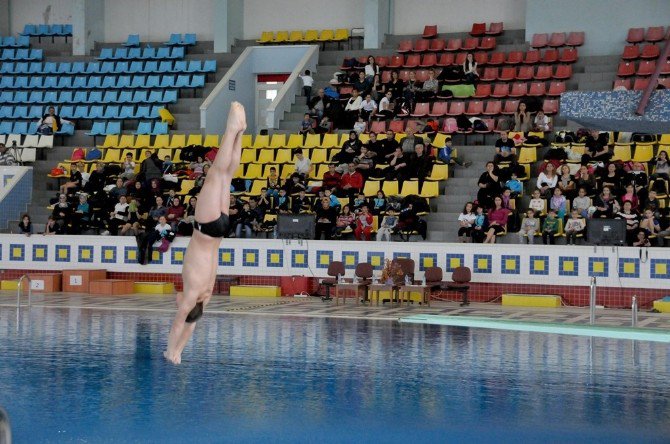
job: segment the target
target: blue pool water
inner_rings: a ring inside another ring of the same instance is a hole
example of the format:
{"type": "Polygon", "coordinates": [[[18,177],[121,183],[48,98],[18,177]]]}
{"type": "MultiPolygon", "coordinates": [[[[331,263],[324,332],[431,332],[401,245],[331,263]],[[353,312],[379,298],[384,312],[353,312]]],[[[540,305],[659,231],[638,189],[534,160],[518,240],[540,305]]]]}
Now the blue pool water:
{"type": "Polygon", "coordinates": [[[181,367],[167,364],[161,356],[171,319],[169,314],[37,308],[23,314],[18,334],[14,310],[0,307],[0,403],[10,414],[16,443],[55,442],[500,442],[670,442],[670,356],[667,344],[661,344],[424,325],[406,325],[385,321],[236,315],[206,316],[200,324],[193,342],[186,349],[181,367]]]}

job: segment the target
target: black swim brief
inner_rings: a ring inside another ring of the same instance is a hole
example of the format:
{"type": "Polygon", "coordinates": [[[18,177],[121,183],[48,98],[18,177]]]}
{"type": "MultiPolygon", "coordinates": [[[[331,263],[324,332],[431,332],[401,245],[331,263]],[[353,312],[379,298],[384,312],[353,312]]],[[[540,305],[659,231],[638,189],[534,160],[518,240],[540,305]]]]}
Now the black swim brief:
{"type": "Polygon", "coordinates": [[[205,223],[195,222],[195,228],[204,234],[214,238],[221,238],[225,236],[228,232],[229,226],[229,218],[227,214],[221,213],[220,217],[213,221],[205,223]]]}
{"type": "Polygon", "coordinates": [[[195,306],[189,313],[186,318],[185,322],[187,323],[191,323],[195,322],[202,317],[204,309],[203,307],[203,303],[202,302],[198,302],[195,306]]]}

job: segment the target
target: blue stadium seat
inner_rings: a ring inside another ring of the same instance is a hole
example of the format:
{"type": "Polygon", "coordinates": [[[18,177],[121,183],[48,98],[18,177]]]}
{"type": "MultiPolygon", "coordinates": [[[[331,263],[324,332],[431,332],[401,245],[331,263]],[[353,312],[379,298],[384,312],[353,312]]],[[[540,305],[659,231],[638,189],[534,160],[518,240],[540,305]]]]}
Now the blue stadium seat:
{"type": "Polygon", "coordinates": [[[73,100],[73,92],[71,91],[62,91],[58,94],[58,98],[54,103],[62,104],[69,103],[74,103],[73,100]]]}
{"type": "Polygon", "coordinates": [[[156,48],[152,47],[145,47],[143,50],[142,55],[142,59],[147,60],[152,59],[156,59],[156,48]]]}
{"type": "Polygon", "coordinates": [[[107,91],[106,91],[103,97],[102,103],[107,104],[117,103],[116,102],[118,98],[118,91],[111,90],[107,91]]]}
{"type": "Polygon", "coordinates": [[[102,119],[104,114],[104,107],[100,105],[96,105],[89,107],[89,110],[87,118],[93,120],[98,119],[102,119]]]}
{"type": "Polygon", "coordinates": [[[91,131],[84,133],[88,136],[103,136],[108,133],[107,132],[107,124],[104,122],[93,122],[93,126],[91,126],[91,131]]]}
{"type": "Polygon", "coordinates": [[[26,106],[15,106],[13,110],[13,113],[11,117],[13,119],[27,119],[28,117],[28,107],[26,106]]]}
{"type": "Polygon", "coordinates": [[[131,101],[138,104],[145,103],[146,103],[147,99],[147,91],[145,90],[136,90],[133,95],[133,100],[131,101]]]}
{"type": "Polygon", "coordinates": [[[0,94],[0,104],[3,104],[12,103],[13,98],[14,94],[12,91],[1,91],[0,94]]]}
{"type": "Polygon", "coordinates": [[[0,63],[0,74],[12,74],[15,72],[14,67],[14,62],[3,62],[5,63],[0,63]]]}
{"type": "Polygon", "coordinates": [[[18,104],[22,104],[27,103],[28,99],[28,92],[26,91],[16,91],[14,95],[13,103],[18,104]]]}
{"type": "Polygon", "coordinates": [[[0,134],[7,135],[7,134],[11,134],[12,131],[13,123],[9,121],[0,121],[0,134]]]}
{"type": "Polygon", "coordinates": [[[72,36],[73,32],[73,25],[71,24],[64,24],[63,29],[63,36],[72,36]]]}
{"type": "Polygon", "coordinates": [[[50,35],[55,36],[59,36],[63,35],[63,25],[61,24],[52,24],[50,30],[50,35]]]}
{"type": "Polygon", "coordinates": [[[101,88],[102,77],[98,76],[92,76],[88,78],[87,86],[85,86],[89,89],[92,89],[101,88]]]}
{"type": "Polygon", "coordinates": [[[0,76],[0,89],[13,89],[14,87],[14,77],[5,75],[6,76],[0,76]]]}
{"type": "Polygon", "coordinates": [[[123,74],[128,72],[129,70],[129,62],[127,61],[119,61],[121,62],[116,62],[115,65],[113,73],[116,74],[123,74]]]}
{"type": "Polygon", "coordinates": [[[16,47],[29,47],[30,45],[29,36],[27,36],[19,35],[16,41],[16,47]]]}
{"type": "Polygon", "coordinates": [[[86,89],[88,81],[86,76],[76,76],[72,82],[72,88],[76,90],[81,89],[86,89]]]}
{"type": "Polygon", "coordinates": [[[132,105],[125,105],[120,108],[118,117],[120,118],[118,119],[133,119],[134,117],[134,106],[132,105]]]}
{"type": "Polygon", "coordinates": [[[174,59],[183,59],[185,54],[185,50],[184,47],[172,47],[169,58],[174,59]]]}
{"type": "Polygon", "coordinates": [[[148,98],[146,102],[147,103],[155,104],[156,103],[163,103],[163,92],[160,90],[151,90],[148,98]]]}
{"type": "Polygon", "coordinates": [[[40,103],[49,104],[54,104],[58,103],[58,92],[54,90],[49,90],[44,92],[43,101],[40,103]]]}
{"type": "Polygon", "coordinates": [[[29,123],[28,129],[26,134],[32,135],[37,134],[38,124],[38,122],[34,121],[29,123]]]}
{"type": "Polygon", "coordinates": [[[120,47],[115,49],[113,59],[116,60],[124,60],[128,58],[128,49],[126,48],[120,47]]]}
{"type": "Polygon", "coordinates": [[[110,74],[115,72],[115,62],[111,61],[106,61],[101,64],[99,69],[99,73],[102,74],[110,74]]]}
{"type": "Polygon", "coordinates": [[[96,58],[99,60],[113,60],[114,58],[113,49],[111,48],[102,48],[99,57],[96,58]]]}
{"type": "Polygon", "coordinates": [[[183,39],[181,43],[183,44],[181,45],[186,45],[191,46],[196,45],[197,41],[197,39],[196,34],[190,33],[186,33],[188,34],[185,34],[183,39]]]}
{"type": "Polygon", "coordinates": [[[176,90],[167,90],[164,92],[163,99],[163,103],[176,103],[178,98],[178,91],[176,90]]]}
{"type": "Polygon", "coordinates": [[[29,93],[29,98],[27,103],[33,104],[38,103],[43,103],[43,99],[44,93],[43,91],[33,91],[29,93]]]}
{"type": "Polygon", "coordinates": [[[139,88],[144,88],[146,80],[146,76],[142,75],[134,75],[130,87],[130,88],[134,89],[139,88]]]}
{"type": "Polygon", "coordinates": [[[44,109],[43,105],[34,105],[29,108],[28,114],[28,118],[31,119],[38,119],[42,118],[44,109]]]}
{"type": "Polygon", "coordinates": [[[52,88],[56,89],[58,84],[58,78],[53,76],[46,76],[45,78],[44,76],[43,88],[47,89],[51,89],[52,88]]]}
{"type": "Polygon", "coordinates": [[[173,69],[172,66],[173,62],[169,60],[164,60],[166,61],[161,61],[159,66],[157,72],[161,73],[171,73],[173,69]]]}
{"type": "Polygon", "coordinates": [[[29,64],[28,73],[31,74],[42,74],[43,72],[43,64],[40,62],[32,62],[29,64]]]}
{"type": "Polygon", "coordinates": [[[74,135],[74,131],[75,131],[74,125],[73,125],[69,123],[64,123],[61,128],[56,134],[59,135],[74,135]]]}
{"type": "Polygon", "coordinates": [[[149,106],[138,106],[135,112],[134,117],[136,119],[149,119],[151,115],[151,110],[149,106]]]}
{"type": "Polygon", "coordinates": [[[0,47],[16,47],[16,39],[12,36],[8,36],[0,38],[0,47]]]}
{"type": "Polygon", "coordinates": [[[200,74],[198,75],[194,75],[191,80],[191,82],[189,86],[192,88],[200,88],[205,86],[205,76],[204,74],[200,74]]]}
{"type": "Polygon", "coordinates": [[[110,105],[112,106],[107,106],[103,115],[103,118],[106,119],[110,120],[114,120],[119,118],[119,106],[117,105],[110,105]]]}
{"type": "Polygon", "coordinates": [[[152,129],[151,122],[139,122],[138,127],[135,133],[133,134],[137,135],[141,135],[152,134],[152,129]]]}
{"type": "Polygon", "coordinates": [[[40,37],[47,36],[52,36],[51,30],[48,24],[39,24],[38,27],[37,31],[37,35],[40,37]]]}
{"type": "Polygon", "coordinates": [[[37,29],[36,25],[32,24],[26,24],[25,26],[24,24],[24,29],[21,35],[28,36],[37,36],[37,29]]]}
{"type": "Polygon", "coordinates": [[[188,63],[186,60],[178,60],[174,62],[174,67],[172,71],[173,72],[179,74],[180,74],[187,71],[188,63]]]}
{"type": "Polygon", "coordinates": [[[11,132],[14,134],[28,134],[28,122],[15,122],[11,132]]]}
{"type": "Polygon", "coordinates": [[[33,61],[42,60],[43,58],[43,50],[41,49],[30,49],[29,54],[27,60],[35,60],[33,61]]]}
{"type": "Polygon", "coordinates": [[[28,89],[29,77],[23,76],[19,76],[14,78],[14,89],[28,89]]]}
{"type": "Polygon", "coordinates": [[[28,87],[31,89],[39,89],[43,88],[43,82],[46,77],[38,76],[32,76],[31,75],[30,80],[28,87]]]}
{"type": "Polygon", "coordinates": [[[15,73],[20,74],[27,74],[29,70],[29,63],[27,62],[17,62],[14,67],[15,73]]]}
{"type": "Polygon", "coordinates": [[[13,49],[3,49],[1,56],[0,55],[0,60],[6,61],[13,60],[15,59],[15,55],[16,51],[13,49]]]}
{"type": "Polygon", "coordinates": [[[130,48],[128,52],[127,59],[132,60],[138,60],[142,59],[142,49],[138,47],[134,48],[130,48]]]}
{"type": "Polygon", "coordinates": [[[29,61],[30,59],[30,49],[20,48],[15,51],[15,54],[14,59],[17,60],[29,61]]]}
{"type": "Polygon", "coordinates": [[[117,89],[121,89],[130,88],[131,82],[131,76],[127,75],[125,75],[117,77],[117,80],[115,88],[117,89]]]}
{"type": "Polygon", "coordinates": [[[178,34],[174,33],[170,35],[169,41],[163,43],[167,46],[181,45],[181,34],[178,34]]]}
{"type": "Polygon", "coordinates": [[[86,69],[86,63],[84,62],[73,62],[71,66],[70,74],[75,74],[73,75],[80,74],[84,74],[86,69]]]}
{"type": "Polygon", "coordinates": [[[0,120],[3,119],[11,118],[11,117],[13,113],[13,109],[12,107],[8,105],[3,105],[5,106],[0,106],[0,120]]]}
{"type": "Polygon", "coordinates": [[[155,59],[169,59],[170,57],[170,48],[168,47],[159,47],[156,53],[155,59]]]}
{"type": "Polygon", "coordinates": [[[202,71],[202,62],[199,60],[193,60],[189,62],[188,67],[185,71],[189,73],[197,73],[202,71]]]}
{"type": "Polygon", "coordinates": [[[127,103],[132,103],[132,96],[133,92],[132,89],[128,89],[124,90],[121,90],[117,99],[116,103],[124,104],[127,103]]]}
{"type": "Polygon", "coordinates": [[[160,84],[160,76],[158,75],[150,75],[146,77],[145,88],[149,89],[154,88],[158,88],[160,84]]]}
{"type": "Polygon", "coordinates": [[[86,65],[86,69],[85,73],[88,74],[99,74],[100,72],[101,66],[99,62],[88,62],[86,65]]]}
{"type": "Polygon", "coordinates": [[[160,88],[174,88],[175,86],[175,76],[173,75],[164,75],[161,77],[160,88]]]}
{"type": "Polygon", "coordinates": [[[91,91],[88,96],[87,100],[85,103],[91,104],[98,103],[102,103],[102,91],[97,90],[95,91],[91,91]]]}
{"type": "Polygon", "coordinates": [[[71,69],[71,63],[67,62],[62,62],[58,64],[58,67],[56,73],[61,74],[66,74],[70,73],[71,69]]]}
{"type": "Polygon", "coordinates": [[[106,132],[105,134],[120,134],[121,132],[121,122],[117,121],[115,122],[109,122],[107,123],[106,132]]]}
{"type": "Polygon", "coordinates": [[[168,127],[167,123],[163,122],[155,122],[153,130],[151,134],[153,135],[157,135],[168,134],[168,127]]]}
{"type": "Polygon", "coordinates": [[[162,109],[165,107],[162,105],[153,105],[151,108],[150,115],[149,113],[149,118],[153,119],[157,119],[160,118],[160,109],[162,109]]]}
{"type": "Polygon", "coordinates": [[[189,77],[189,75],[179,75],[176,80],[175,87],[180,88],[184,88],[189,87],[190,82],[189,77]]]}
{"type": "Polygon", "coordinates": [[[133,61],[130,65],[129,69],[127,71],[128,73],[135,74],[140,73],[142,72],[143,62],[141,61],[133,61]]]}
{"type": "Polygon", "coordinates": [[[73,106],[69,105],[64,105],[60,107],[59,115],[63,118],[67,119],[71,119],[73,118],[74,110],[73,106]]]}
{"type": "MultiPolygon", "coordinates": [[[[74,97],[71,102],[75,104],[82,104],[87,103],[88,92],[85,90],[79,90],[74,93],[74,97]]],[[[62,92],[61,95],[63,94],[62,92]]]]}
{"type": "Polygon", "coordinates": [[[74,110],[72,118],[77,119],[83,119],[87,118],[89,111],[89,107],[85,105],[78,105],[80,106],[76,106],[75,110],[74,110]]]}
{"type": "Polygon", "coordinates": [[[146,61],[143,68],[142,73],[155,73],[159,71],[158,68],[158,62],[156,61],[146,61]]]}
{"type": "Polygon", "coordinates": [[[139,34],[129,34],[127,40],[123,45],[123,46],[132,47],[136,47],[140,46],[140,39],[139,34]]]}

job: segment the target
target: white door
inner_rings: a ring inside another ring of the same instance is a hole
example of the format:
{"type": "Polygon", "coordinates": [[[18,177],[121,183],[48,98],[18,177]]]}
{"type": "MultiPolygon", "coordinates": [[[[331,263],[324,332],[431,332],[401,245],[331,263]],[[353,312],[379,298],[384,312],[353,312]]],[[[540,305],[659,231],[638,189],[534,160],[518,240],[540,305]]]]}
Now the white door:
{"type": "Polygon", "coordinates": [[[272,123],[267,123],[267,111],[270,105],[283,85],[283,82],[270,82],[264,83],[260,82],[256,84],[256,118],[255,122],[256,126],[256,133],[262,129],[267,129],[272,127],[272,123]]]}

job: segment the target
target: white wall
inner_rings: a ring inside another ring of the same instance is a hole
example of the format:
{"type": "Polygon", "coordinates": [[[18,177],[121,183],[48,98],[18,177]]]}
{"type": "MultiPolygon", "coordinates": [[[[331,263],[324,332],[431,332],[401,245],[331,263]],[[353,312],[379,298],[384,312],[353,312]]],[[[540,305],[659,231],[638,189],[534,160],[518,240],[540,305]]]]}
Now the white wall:
{"type": "Polygon", "coordinates": [[[11,33],[15,34],[23,31],[24,25],[28,23],[33,24],[60,24],[72,22],[72,0],[10,0],[9,3],[11,33]]]}
{"type": "Polygon", "coordinates": [[[527,40],[531,40],[533,33],[550,32],[577,31],[586,31],[585,45],[580,50],[580,55],[620,55],[623,50],[628,29],[632,27],[667,26],[670,22],[670,0],[590,0],[586,2],[582,0],[528,0],[526,11],[526,32],[527,40]],[[573,11],[568,15],[566,11],[573,11]]]}
{"type": "MultiPolygon", "coordinates": [[[[401,1],[395,0],[394,5],[394,18],[393,33],[399,35],[422,33],[425,25],[438,25],[438,32],[445,33],[470,31],[473,23],[478,22],[504,22],[505,29],[523,29],[525,25],[526,7],[526,0],[439,0],[401,1]]],[[[558,1],[553,0],[558,4],[562,4],[562,0],[558,1]]],[[[544,19],[554,19],[550,15],[544,19]]]]}
{"type": "Polygon", "coordinates": [[[199,40],[213,40],[213,25],[212,21],[213,9],[213,0],[105,0],[105,41],[110,42],[124,42],[129,34],[140,33],[141,41],[167,41],[171,33],[196,33],[199,40]]]}
{"type": "Polygon", "coordinates": [[[244,0],[244,39],[257,39],[263,31],[320,29],[349,28],[362,27],[364,22],[364,9],[362,0],[244,0]]]}

